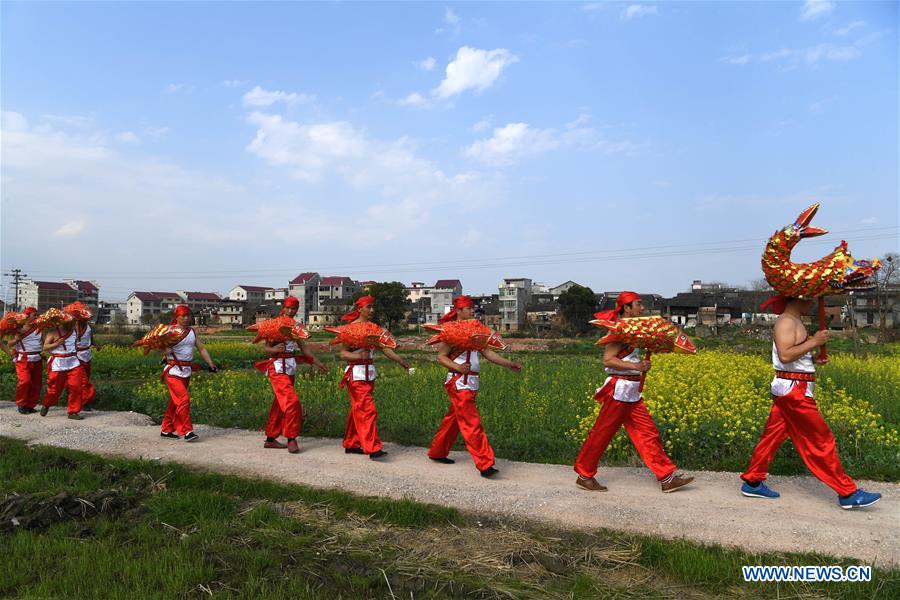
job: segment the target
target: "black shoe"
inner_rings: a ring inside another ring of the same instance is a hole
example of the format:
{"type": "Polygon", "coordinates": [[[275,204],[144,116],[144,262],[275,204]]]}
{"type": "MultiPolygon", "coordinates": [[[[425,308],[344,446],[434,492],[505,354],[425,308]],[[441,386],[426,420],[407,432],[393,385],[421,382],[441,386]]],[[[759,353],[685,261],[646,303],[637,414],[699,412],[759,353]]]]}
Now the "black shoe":
{"type": "Polygon", "coordinates": [[[429,457],[429,459],[435,462],[442,464],[455,464],[455,461],[446,457],[439,458],[429,457]]]}
{"type": "Polygon", "coordinates": [[[49,409],[49,407],[47,406],[42,406],[40,410],[40,416],[43,417],[47,416],[49,409]]]}
{"type": "Polygon", "coordinates": [[[193,442],[199,440],[199,436],[195,433],[194,432],[190,432],[184,436],[184,440],[187,442],[193,442]]]}
{"type": "Polygon", "coordinates": [[[82,412],[92,412],[93,408],[89,405],[83,405],[81,409],[82,412]]]}
{"type": "Polygon", "coordinates": [[[67,415],[68,420],[69,419],[76,420],[83,420],[84,418],[81,414],[77,413],[71,413],[67,415]]]}
{"type": "Polygon", "coordinates": [[[37,412],[36,409],[28,407],[18,407],[18,412],[21,414],[32,414],[36,412],[37,412]]]}
{"type": "Polygon", "coordinates": [[[348,454],[365,454],[365,452],[360,448],[345,448],[345,453],[348,454]]]}
{"type": "Polygon", "coordinates": [[[179,439],[180,435],[179,437],[175,432],[161,432],[159,437],[170,439],[179,439]]]}
{"type": "Polygon", "coordinates": [[[378,450],[369,454],[369,458],[374,460],[382,457],[387,455],[389,453],[386,451],[382,450],[378,450]]]}
{"type": "Polygon", "coordinates": [[[491,477],[499,472],[499,471],[492,466],[482,471],[480,471],[481,476],[487,478],[491,477]]]}

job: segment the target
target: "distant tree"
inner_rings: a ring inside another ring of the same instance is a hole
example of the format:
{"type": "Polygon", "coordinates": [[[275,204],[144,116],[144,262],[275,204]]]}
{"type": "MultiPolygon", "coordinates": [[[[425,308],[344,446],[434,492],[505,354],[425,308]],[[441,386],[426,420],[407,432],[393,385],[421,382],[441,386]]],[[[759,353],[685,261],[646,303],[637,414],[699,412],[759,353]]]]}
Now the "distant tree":
{"type": "Polygon", "coordinates": [[[145,313],[141,316],[140,320],[142,324],[146,325],[150,325],[154,324],[155,319],[152,313],[145,313]]]}
{"type": "Polygon", "coordinates": [[[597,301],[594,293],[589,287],[585,287],[575,284],[566,291],[560,294],[558,301],[560,311],[566,324],[567,331],[578,334],[587,333],[591,328],[589,322],[597,308],[597,301]]]}
{"type": "Polygon", "coordinates": [[[121,333],[124,329],[127,322],[126,316],[119,311],[111,320],[110,325],[117,333],[121,333]]]}
{"type": "MultiPolygon", "coordinates": [[[[406,295],[405,285],[400,282],[371,283],[367,288],[367,292],[375,298],[376,304],[374,319],[378,324],[390,330],[404,319],[409,306],[409,302],[406,295]]],[[[353,298],[354,302],[365,293],[360,291],[353,298]]]]}
{"type": "Polygon", "coordinates": [[[771,287],[767,280],[763,277],[750,280],[750,289],[754,291],[772,291],[771,287]]]}
{"type": "Polygon", "coordinates": [[[881,268],[876,272],[874,277],[876,285],[875,294],[876,308],[879,318],[880,335],[885,338],[887,326],[887,315],[892,309],[891,294],[900,292],[900,256],[896,253],[887,253],[881,259],[881,268]]]}

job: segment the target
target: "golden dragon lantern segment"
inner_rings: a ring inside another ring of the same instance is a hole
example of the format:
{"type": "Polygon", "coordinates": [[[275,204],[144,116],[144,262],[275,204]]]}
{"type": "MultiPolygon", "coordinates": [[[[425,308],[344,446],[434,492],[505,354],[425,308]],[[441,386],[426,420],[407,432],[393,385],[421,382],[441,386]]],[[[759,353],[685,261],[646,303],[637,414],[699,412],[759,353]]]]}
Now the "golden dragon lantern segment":
{"type": "Polygon", "coordinates": [[[302,323],[298,323],[292,318],[285,315],[282,315],[277,317],[265,320],[260,323],[248,326],[246,330],[257,332],[257,336],[251,342],[255,344],[262,340],[276,344],[291,340],[296,341],[301,341],[309,338],[310,334],[305,328],[302,323]]]}
{"type": "Polygon", "coordinates": [[[35,319],[35,324],[38,329],[42,331],[59,328],[73,324],[75,320],[73,316],[56,308],[51,308],[35,319]]]}
{"type": "Polygon", "coordinates": [[[507,347],[498,333],[476,319],[469,319],[460,321],[450,321],[440,324],[424,324],[427,329],[438,333],[428,340],[427,344],[432,345],[443,342],[454,348],[466,351],[502,350],[507,347]]]}
{"type": "Polygon", "coordinates": [[[624,318],[613,320],[599,318],[592,320],[590,324],[608,329],[609,333],[595,344],[599,346],[614,342],[620,342],[633,347],[656,353],[672,352],[690,354],[696,354],[696,347],[690,339],[669,321],[662,317],[654,316],[624,318]]]}
{"type": "Polygon", "coordinates": [[[820,206],[817,202],[802,212],[794,223],[774,233],[769,240],[763,253],[761,263],[765,278],[775,291],[786,298],[796,298],[811,299],[833,294],[839,294],[852,290],[866,290],[874,287],[873,274],[881,267],[878,258],[871,261],[854,259],[849,252],[847,242],[843,241],[828,255],[812,263],[796,263],[791,260],[791,252],[800,240],[825,234],[828,230],[808,226],[820,206]]]}
{"type": "Polygon", "coordinates": [[[0,337],[2,337],[16,333],[27,321],[27,315],[22,312],[7,312],[0,320],[0,337]]]}
{"type": "Polygon", "coordinates": [[[369,350],[379,348],[397,348],[397,342],[389,331],[372,322],[365,322],[361,321],[337,327],[324,327],[325,331],[335,334],[335,338],[331,340],[330,345],[343,344],[352,348],[369,350]]]}
{"type": "Polygon", "coordinates": [[[141,339],[133,343],[133,346],[143,348],[144,355],[148,355],[151,350],[167,348],[173,346],[186,336],[189,330],[176,325],[172,325],[158,324],[141,339]]]}

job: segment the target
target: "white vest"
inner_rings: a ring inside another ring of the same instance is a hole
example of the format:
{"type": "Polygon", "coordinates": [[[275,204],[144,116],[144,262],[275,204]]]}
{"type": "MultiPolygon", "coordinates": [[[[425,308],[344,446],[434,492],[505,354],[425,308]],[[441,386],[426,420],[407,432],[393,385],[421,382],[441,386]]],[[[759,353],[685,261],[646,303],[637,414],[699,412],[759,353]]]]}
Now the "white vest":
{"type": "Polygon", "coordinates": [[[454,377],[459,376],[456,380],[455,386],[457,390],[463,390],[478,391],[480,384],[479,378],[480,366],[479,351],[464,351],[452,361],[457,364],[461,364],[470,363],[470,373],[466,375],[460,374],[453,372],[449,372],[445,380],[445,385],[451,381],[454,377]]]}
{"type": "MultiPolygon", "coordinates": [[[[784,364],[780,359],[774,340],[772,347],[772,360],[773,366],[776,371],[786,371],[802,373],[815,373],[815,370],[812,353],[808,352],[796,360],[784,364]]],[[[774,377],[771,383],[771,393],[776,396],[783,396],[788,394],[800,382],[793,380],[774,377]]],[[[806,397],[813,397],[814,382],[806,382],[806,397]]]]}
{"type": "MultiPolygon", "coordinates": [[[[632,403],[638,402],[641,398],[640,382],[621,379],[616,379],[613,395],[614,399],[621,402],[632,403]]],[[[617,375],[640,376],[642,372],[635,370],[623,370],[611,368],[604,368],[609,375],[617,375]]],[[[635,347],[631,353],[620,359],[624,361],[637,363],[641,361],[641,351],[635,347]]],[[[608,377],[597,391],[610,384],[612,377],[608,377]]]]}
{"type": "MultiPolygon", "coordinates": [[[[374,381],[377,376],[377,373],[374,364],[364,365],[350,365],[348,364],[344,372],[346,375],[347,370],[352,368],[352,381],[374,381]]],[[[374,360],[374,350],[368,350],[368,358],[365,360],[374,360]]]]}
{"type": "MultiPolygon", "coordinates": [[[[272,365],[273,369],[276,374],[285,374],[289,376],[295,375],[296,371],[297,363],[294,358],[275,358],[272,365]]],[[[285,352],[290,353],[298,348],[298,344],[292,340],[285,341],[285,352]]]]}
{"type": "MultiPolygon", "coordinates": [[[[192,328],[187,335],[179,342],[172,347],[171,351],[166,358],[187,362],[192,361],[194,356],[194,348],[196,337],[192,328]]],[[[168,372],[168,375],[184,378],[189,378],[192,373],[192,368],[188,366],[182,366],[172,365],[168,372]]]]}
{"type": "Polygon", "coordinates": [[[39,353],[42,349],[41,331],[35,330],[22,338],[16,345],[16,349],[20,353],[15,356],[17,361],[37,362],[43,359],[39,353]],[[31,353],[26,355],[25,353],[31,353]]]}
{"type": "Polygon", "coordinates": [[[81,364],[75,355],[76,349],[76,340],[77,334],[74,329],[65,339],[64,343],[56,347],[50,352],[52,359],[51,370],[55,372],[68,371],[77,367],[81,364]],[[62,356],[60,355],[71,354],[71,356],[62,356]]]}
{"type": "Polygon", "coordinates": [[[92,329],[89,324],[85,324],[85,330],[83,334],[77,337],[76,343],[78,351],[77,352],[77,358],[83,362],[90,362],[92,359],[92,329]]]}

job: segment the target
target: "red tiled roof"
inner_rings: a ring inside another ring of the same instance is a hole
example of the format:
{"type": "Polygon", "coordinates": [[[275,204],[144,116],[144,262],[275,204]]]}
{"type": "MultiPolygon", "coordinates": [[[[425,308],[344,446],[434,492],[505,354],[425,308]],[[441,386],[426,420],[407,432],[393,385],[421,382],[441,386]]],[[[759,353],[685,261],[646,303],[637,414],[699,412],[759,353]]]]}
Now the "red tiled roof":
{"type": "Polygon", "coordinates": [[[240,285],[235,287],[241,288],[249,292],[264,292],[269,289],[272,289],[267,287],[257,286],[240,285]]]}
{"type": "Polygon", "coordinates": [[[442,280],[438,280],[435,284],[434,288],[446,289],[450,289],[459,286],[461,287],[461,282],[457,279],[446,279],[442,280]]]}
{"type": "Polygon", "coordinates": [[[352,283],[352,281],[349,277],[343,276],[328,276],[330,277],[325,277],[320,280],[320,285],[344,285],[352,283]]]}
{"type": "Polygon", "coordinates": [[[306,282],[318,274],[314,272],[305,272],[307,273],[302,273],[289,282],[291,284],[301,284],[306,282]]]}
{"type": "Polygon", "coordinates": [[[50,289],[70,291],[76,291],[69,284],[61,282],[33,281],[38,287],[46,289],[50,289]]]}
{"type": "Polygon", "coordinates": [[[87,281],[75,280],[74,282],[80,291],[92,294],[99,291],[99,288],[92,283],[94,282],[87,281]]]}
{"type": "Polygon", "coordinates": [[[136,291],[132,293],[142,301],[159,302],[163,300],[169,300],[173,299],[180,300],[180,298],[175,292],[154,292],[136,291]]]}
{"type": "Polygon", "coordinates": [[[218,294],[209,292],[184,292],[184,293],[188,300],[222,300],[218,294]]]}

